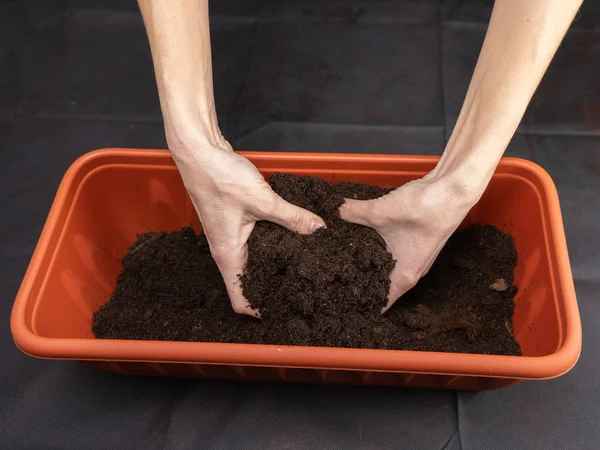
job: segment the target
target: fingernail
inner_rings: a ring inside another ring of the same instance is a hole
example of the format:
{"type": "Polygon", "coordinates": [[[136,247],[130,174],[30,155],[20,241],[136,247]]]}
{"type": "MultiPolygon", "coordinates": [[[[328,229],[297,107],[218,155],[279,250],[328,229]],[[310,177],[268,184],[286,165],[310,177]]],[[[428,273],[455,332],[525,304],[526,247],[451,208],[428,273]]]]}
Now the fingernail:
{"type": "Polygon", "coordinates": [[[309,229],[310,233],[314,233],[316,231],[321,228],[327,228],[326,225],[326,224],[315,221],[312,221],[309,229]]]}

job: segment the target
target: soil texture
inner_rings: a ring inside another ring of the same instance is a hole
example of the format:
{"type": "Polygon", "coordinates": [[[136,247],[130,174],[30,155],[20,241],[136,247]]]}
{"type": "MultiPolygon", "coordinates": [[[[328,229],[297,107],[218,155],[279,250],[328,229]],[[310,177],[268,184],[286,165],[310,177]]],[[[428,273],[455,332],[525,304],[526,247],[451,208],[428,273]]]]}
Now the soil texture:
{"type": "Polygon", "coordinates": [[[491,226],[475,225],[457,232],[451,237],[428,274],[384,315],[379,312],[385,304],[394,261],[381,237],[372,229],[342,221],[337,211],[345,198],[372,199],[386,194],[390,189],[352,183],[332,184],[316,178],[274,173],[269,182],[273,189],[286,200],[319,214],[328,225],[311,236],[296,234],[269,222],[258,222],[249,241],[249,262],[241,281],[246,298],[262,313],[262,320],[236,314],[232,311],[222,279],[212,258],[206,238],[189,228],[170,233],[160,232],[142,234],[123,259],[123,268],[111,299],[94,314],[93,330],[98,338],[197,341],[415,350],[491,354],[520,355],[521,351],[512,331],[513,299],[518,289],[513,285],[513,273],[517,261],[515,245],[511,237],[491,226]]]}

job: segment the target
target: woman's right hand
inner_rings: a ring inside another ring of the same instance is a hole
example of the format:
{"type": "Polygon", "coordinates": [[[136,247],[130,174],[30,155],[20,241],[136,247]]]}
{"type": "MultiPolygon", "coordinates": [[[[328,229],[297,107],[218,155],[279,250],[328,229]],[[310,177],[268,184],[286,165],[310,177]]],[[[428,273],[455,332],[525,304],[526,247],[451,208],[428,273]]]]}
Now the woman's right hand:
{"type": "Polygon", "coordinates": [[[245,268],[248,257],[247,242],[256,222],[260,220],[269,220],[297,233],[308,234],[326,225],[323,219],[311,212],[293,205],[284,200],[274,192],[257,169],[249,160],[234,152],[228,142],[219,135],[218,139],[207,140],[202,138],[183,144],[170,145],[173,155],[185,185],[200,219],[210,247],[211,253],[224,279],[234,312],[260,317],[259,312],[251,308],[247,300],[243,295],[239,279],[245,268]]]}
{"type": "Polygon", "coordinates": [[[213,89],[208,8],[208,0],[172,0],[166,1],[138,0],[150,43],[168,145],[200,219],[214,258],[224,279],[235,312],[257,316],[259,311],[253,311],[243,296],[239,280],[247,261],[247,241],[257,220],[268,220],[300,233],[310,233],[323,226],[324,220],[312,213],[290,204],[274,193],[256,168],[245,158],[235,153],[219,131],[213,89]]]}

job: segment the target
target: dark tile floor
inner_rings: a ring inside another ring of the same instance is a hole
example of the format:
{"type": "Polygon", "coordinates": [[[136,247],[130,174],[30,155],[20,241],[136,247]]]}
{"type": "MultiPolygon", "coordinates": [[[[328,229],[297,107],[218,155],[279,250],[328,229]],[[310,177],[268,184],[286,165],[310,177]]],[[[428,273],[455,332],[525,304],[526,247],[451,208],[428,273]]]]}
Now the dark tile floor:
{"type": "MultiPolygon", "coordinates": [[[[73,159],[90,150],[102,147],[166,148],[147,41],[134,0],[34,0],[27,2],[0,0],[0,193],[0,313],[5,321],[0,333],[0,448],[385,448],[429,449],[528,448],[597,448],[600,441],[600,395],[597,388],[600,378],[600,305],[596,297],[600,289],[600,93],[600,1],[587,0],[539,88],[506,154],[535,160],[551,173],[559,190],[584,329],[584,346],[581,360],[571,373],[554,381],[525,383],[507,390],[475,394],[413,390],[244,384],[204,381],[138,379],[100,373],[76,363],[39,361],[23,356],[13,345],[7,325],[12,303],[62,175],[73,159]]],[[[402,153],[441,153],[457,116],[480,48],[493,2],[473,0],[382,1],[350,0],[342,1],[210,0],[217,108],[224,134],[240,149],[262,150],[402,153]]]]}

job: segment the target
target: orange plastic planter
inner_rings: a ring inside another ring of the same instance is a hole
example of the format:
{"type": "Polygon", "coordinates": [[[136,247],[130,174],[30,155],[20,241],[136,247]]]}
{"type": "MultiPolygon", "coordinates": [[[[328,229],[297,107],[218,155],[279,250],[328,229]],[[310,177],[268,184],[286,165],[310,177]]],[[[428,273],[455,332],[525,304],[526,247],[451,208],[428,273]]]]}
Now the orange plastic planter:
{"type": "MultiPolygon", "coordinates": [[[[526,379],[545,379],[559,376],[571,369],[578,359],[581,347],[581,327],[556,189],[547,172],[531,162],[515,159],[503,159],[486,193],[464,222],[492,224],[511,234],[516,242],[519,262],[515,274],[519,290],[515,299],[514,332],[523,350],[522,357],[382,350],[301,347],[266,345],[108,340],[95,339],[91,331],[92,312],[109,299],[121,266],[120,259],[141,231],[176,230],[190,224],[199,230],[199,222],[168,152],[122,149],[110,149],[89,153],[74,163],[64,177],[15,302],[11,319],[11,327],[16,346],[29,355],[43,358],[81,360],[100,368],[125,374],[224,378],[228,379],[341,383],[481,390],[505,387],[526,379]]],[[[267,176],[277,171],[316,176],[335,182],[344,180],[389,186],[397,186],[424,175],[433,168],[438,158],[423,156],[268,153],[244,153],[267,176]]]]}

